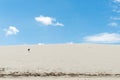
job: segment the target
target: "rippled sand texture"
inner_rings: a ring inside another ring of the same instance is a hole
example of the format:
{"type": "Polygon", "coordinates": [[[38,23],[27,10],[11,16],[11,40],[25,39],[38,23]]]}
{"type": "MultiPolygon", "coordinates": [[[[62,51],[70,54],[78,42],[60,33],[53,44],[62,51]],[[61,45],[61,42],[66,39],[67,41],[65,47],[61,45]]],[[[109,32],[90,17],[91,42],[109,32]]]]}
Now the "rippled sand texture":
{"type": "Polygon", "coordinates": [[[120,78],[116,78],[108,77],[97,78],[93,77],[89,78],[85,78],[73,77],[75,78],[69,77],[45,77],[47,78],[43,77],[44,78],[40,77],[29,77],[27,78],[0,78],[0,80],[120,80],[120,78]]]}

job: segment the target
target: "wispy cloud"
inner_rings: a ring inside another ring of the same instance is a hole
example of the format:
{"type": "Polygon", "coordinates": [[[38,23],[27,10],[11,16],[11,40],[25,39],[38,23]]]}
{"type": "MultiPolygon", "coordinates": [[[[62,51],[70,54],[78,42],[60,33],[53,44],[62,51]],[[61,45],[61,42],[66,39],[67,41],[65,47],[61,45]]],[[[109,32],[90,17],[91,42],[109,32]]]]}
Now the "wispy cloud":
{"type": "Polygon", "coordinates": [[[65,44],[76,44],[73,42],[68,42],[65,44]]]}
{"type": "Polygon", "coordinates": [[[38,45],[46,45],[43,43],[38,43],[38,45]]]}
{"type": "Polygon", "coordinates": [[[59,22],[54,18],[46,16],[41,15],[37,17],[35,17],[35,19],[36,21],[44,25],[49,26],[65,26],[63,24],[59,22]]]}
{"type": "Polygon", "coordinates": [[[112,13],[115,13],[111,15],[110,18],[110,23],[108,23],[109,26],[114,27],[118,27],[119,25],[120,16],[119,18],[120,12],[120,0],[109,0],[111,1],[112,13]]]}
{"type": "Polygon", "coordinates": [[[116,43],[120,42],[120,34],[116,33],[102,33],[94,35],[84,37],[84,41],[86,42],[99,43],[116,43]]]}
{"type": "Polygon", "coordinates": [[[120,3],[120,0],[113,0],[113,2],[115,2],[120,3]]]}
{"type": "Polygon", "coordinates": [[[120,0],[112,0],[113,4],[112,3],[113,11],[113,12],[120,13],[120,0]]]}
{"type": "Polygon", "coordinates": [[[16,35],[19,31],[15,26],[10,26],[6,29],[3,30],[6,32],[6,36],[12,35],[16,35]]]}
{"type": "Polygon", "coordinates": [[[114,20],[119,21],[120,19],[120,17],[110,17],[111,20],[114,20]]]}
{"type": "Polygon", "coordinates": [[[118,23],[114,22],[112,22],[108,24],[109,26],[113,27],[117,27],[118,25],[118,23]]]}

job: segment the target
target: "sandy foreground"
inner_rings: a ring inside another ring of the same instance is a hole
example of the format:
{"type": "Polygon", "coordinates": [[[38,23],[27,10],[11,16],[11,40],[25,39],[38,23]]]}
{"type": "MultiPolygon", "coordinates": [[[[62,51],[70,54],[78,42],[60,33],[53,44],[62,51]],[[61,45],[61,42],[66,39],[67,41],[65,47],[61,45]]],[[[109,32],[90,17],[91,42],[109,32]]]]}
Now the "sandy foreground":
{"type": "Polygon", "coordinates": [[[0,80],[120,80],[120,78],[116,77],[117,78],[107,77],[101,77],[103,78],[97,77],[99,78],[96,77],[86,78],[72,77],[29,77],[27,78],[0,78],[0,80]]]}
{"type": "Polygon", "coordinates": [[[50,72],[57,72],[55,71],[62,72],[78,72],[82,73],[86,72],[91,73],[99,72],[116,73],[120,73],[120,45],[112,45],[94,44],[59,44],[55,45],[31,45],[13,46],[1,46],[0,49],[0,68],[5,68],[13,70],[18,69],[25,71],[29,70],[34,71],[38,71],[38,70],[42,72],[42,71],[45,72],[45,71],[50,72]],[[29,47],[30,51],[28,53],[28,49],[29,47]]]}
{"type": "MultiPolygon", "coordinates": [[[[27,72],[32,73],[56,72],[71,73],[81,73],[94,74],[98,73],[109,74],[120,74],[120,45],[112,45],[94,44],[58,44],[56,45],[30,45],[12,46],[1,46],[0,49],[0,72],[4,74],[8,74],[11,73],[14,75],[14,72],[18,72],[16,74],[27,72]],[[29,51],[27,50],[30,49],[29,51]]],[[[65,79],[74,80],[116,80],[120,79],[120,78],[105,77],[97,78],[93,77],[89,78],[80,78],[76,77],[72,78],[70,77],[64,78],[66,77],[50,78],[33,77],[29,78],[0,78],[0,80],[67,80],[65,79]]]]}

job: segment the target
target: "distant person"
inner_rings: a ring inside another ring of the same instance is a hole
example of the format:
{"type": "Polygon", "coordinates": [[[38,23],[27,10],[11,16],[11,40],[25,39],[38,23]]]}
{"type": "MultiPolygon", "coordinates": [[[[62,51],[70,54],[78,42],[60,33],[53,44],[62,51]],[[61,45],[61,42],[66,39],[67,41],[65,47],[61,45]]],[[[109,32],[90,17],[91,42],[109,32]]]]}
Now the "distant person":
{"type": "Polygon", "coordinates": [[[30,52],[30,48],[28,48],[28,52],[30,52]]]}

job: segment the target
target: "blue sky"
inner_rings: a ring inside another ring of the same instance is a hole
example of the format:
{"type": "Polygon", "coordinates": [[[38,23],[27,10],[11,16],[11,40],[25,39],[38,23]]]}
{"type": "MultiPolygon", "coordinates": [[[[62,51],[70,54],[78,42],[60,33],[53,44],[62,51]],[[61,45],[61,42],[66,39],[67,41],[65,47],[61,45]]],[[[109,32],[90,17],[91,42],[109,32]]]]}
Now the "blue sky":
{"type": "Polygon", "coordinates": [[[71,43],[113,43],[120,43],[120,15],[120,11],[119,7],[120,4],[120,0],[0,0],[0,45],[11,45],[32,44],[50,44],[71,43]]]}

